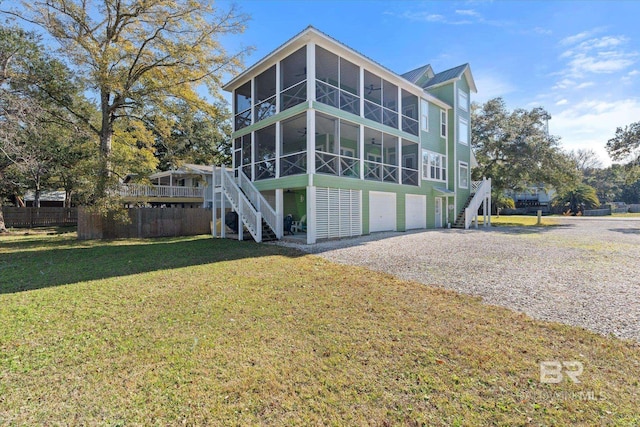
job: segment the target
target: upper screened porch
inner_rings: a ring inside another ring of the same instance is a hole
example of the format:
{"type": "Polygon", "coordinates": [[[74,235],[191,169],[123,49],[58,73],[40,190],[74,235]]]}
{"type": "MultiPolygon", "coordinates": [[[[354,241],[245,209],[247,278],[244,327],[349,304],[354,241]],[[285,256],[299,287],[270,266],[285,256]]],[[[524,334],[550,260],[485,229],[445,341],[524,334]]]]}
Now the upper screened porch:
{"type": "MultiPolygon", "coordinates": [[[[242,170],[254,181],[315,173],[409,185],[420,185],[421,135],[428,131],[429,105],[446,115],[450,107],[412,83],[338,44],[318,37],[300,40],[267,57],[225,87],[233,92],[234,130],[234,148],[233,165],[236,170],[242,170]]],[[[443,153],[446,140],[442,135],[443,153]]]]}

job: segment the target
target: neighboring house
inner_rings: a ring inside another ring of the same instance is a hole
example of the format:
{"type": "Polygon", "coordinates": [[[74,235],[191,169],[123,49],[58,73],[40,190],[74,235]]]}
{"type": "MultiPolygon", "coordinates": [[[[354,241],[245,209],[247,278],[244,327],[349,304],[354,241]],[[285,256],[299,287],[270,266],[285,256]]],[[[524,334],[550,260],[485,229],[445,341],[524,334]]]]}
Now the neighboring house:
{"type": "Polygon", "coordinates": [[[526,191],[519,192],[509,191],[505,192],[506,195],[514,200],[516,210],[522,211],[524,213],[532,213],[541,210],[545,213],[551,213],[551,205],[556,193],[555,189],[546,188],[543,186],[529,186],[526,191]]]}
{"type": "Polygon", "coordinates": [[[250,67],[225,85],[224,89],[232,93],[234,118],[233,147],[233,172],[217,171],[215,188],[226,196],[221,201],[239,213],[245,225],[259,242],[266,224],[278,237],[282,236],[282,218],[289,214],[306,232],[307,244],[321,239],[353,236],[381,231],[437,228],[455,224],[468,227],[482,203],[490,203],[490,181],[470,182],[470,171],[473,160],[470,144],[470,94],[477,89],[468,63],[439,73],[426,65],[402,75],[397,74],[312,27],[308,28],[250,67]],[[465,207],[470,203],[469,215],[465,216],[465,207]]]}
{"type": "MultiPolygon", "coordinates": [[[[65,191],[54,191],[45,190],[40,192],[40,207],[64,207],[65,205],[66,195],[65,191]]],[[[25,206],[30,207],[34,207],[35,197],[35,190],[28,190],[25,194],[23,199],[25,206]]]]}
{"type": "Polygon", "coordinates": [[[206,183],[211,181],[212,166],[186,164],[175,170],[157,172],[148,177],[150,184],[131,183],[127,178],[120,188],[120,195],[127,205],[143,205],[155,207],[177,207],[190,208],[211,206],[211,194],[207,196],[206,191],[207,187],[211,190],[206,183]]]}

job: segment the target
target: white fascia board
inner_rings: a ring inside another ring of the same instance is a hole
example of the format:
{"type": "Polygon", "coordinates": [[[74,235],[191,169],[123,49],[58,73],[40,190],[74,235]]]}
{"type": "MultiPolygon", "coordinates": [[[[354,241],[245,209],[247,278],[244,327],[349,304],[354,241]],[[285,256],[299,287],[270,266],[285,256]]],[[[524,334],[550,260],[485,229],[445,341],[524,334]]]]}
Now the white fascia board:
{"type": "MultiPolygon", "coordinates": [[[[470,69],[470,65],[467,65],[462,75],[466,77],[468,84],[470,88],[473,93],[477,93],[477,88],[470,69]]],[[[461,79],[461,77],[457,77],[439,83],[428,87],[424,90],[429,90],[453,83],[461,79]]]]}

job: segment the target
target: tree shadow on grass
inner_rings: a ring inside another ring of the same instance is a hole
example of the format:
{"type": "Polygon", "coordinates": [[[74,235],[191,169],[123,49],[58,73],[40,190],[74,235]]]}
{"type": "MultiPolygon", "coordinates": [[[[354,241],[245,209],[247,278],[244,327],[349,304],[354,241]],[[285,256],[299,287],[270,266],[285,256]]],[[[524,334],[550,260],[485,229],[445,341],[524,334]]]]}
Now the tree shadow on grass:
{"type": "Polygon", "coordinates": [[[13,293],[81,282],[184,267],[267,256],[277,256],[296,257],[305,255],[301,252],[291,249],[259,244],[253,242],[197,237],[168,238],[140,240],[96,241],[79,241],[69,238],[63,240],[43,237],[39,239],[4,241],[0,240],[0,294],[13,293]]]}
{"type": "MultiPolygon", "coordinates": [[[[572,228],[576,226],[573,224],[554,224],[538,226],[536,225],[529,225],[502,223],[497,225],[492,224],[490,228],[484,229],[488,231],[509,234],[541,234],[564,228],[572,228]]],[[[478,228],[482,230],[482,227],[478,228]]]]}

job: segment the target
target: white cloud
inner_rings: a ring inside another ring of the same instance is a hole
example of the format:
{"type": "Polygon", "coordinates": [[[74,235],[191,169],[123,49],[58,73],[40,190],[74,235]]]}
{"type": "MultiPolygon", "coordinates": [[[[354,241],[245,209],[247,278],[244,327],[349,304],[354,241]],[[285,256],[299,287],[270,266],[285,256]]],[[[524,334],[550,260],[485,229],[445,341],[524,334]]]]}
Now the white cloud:
{"type": "Polygon", "coordinates": [[[566,38],[560,42],[561,46],[565,46],[569,48],[560,54],[560,59],[568,59],[567,68],[564,72],[564,74],[575,79],[579,79],[591,74],[609,74],[621,71],[627,69],[635,63],[638,56],[638,52],[626,49],[629,39],[624,36],[615,36],[609,35],[597,38],[590,38],[591,32],[584,32],[577,35],[566,38]]]}
{"type": "Polygon", "coordinates": [[[474,76],[475,81],[478,88],[478,92],[474,97],[473,101],[480,103],[483,103],[495,97],[502,97],[516,90],[516,86],[509,82],[506,77],[500,76],[494,73],[489,70],[490,74],[485,74],[479,73],[474,76]]]}
{"type": "Polygon", "coordinates": [[[605,147],[607,141],[614,136],[616,128],[624,126],[636,121],[640,114],[640,101],[633,99],[625,99],[617,102],[597,101],[587,100],[573,104],[552,114],[552,119],[549,123],[551,133],[562,137],[562,144],[566,149],[591,148],[595,150],[608,165],[610,162],[605,147]]]}
{"type": "Polygon", "coordinates": [[[476,11],[472,9],[466,9],[462,10],[456,10],[455,13],[459,15],[470,16],[477,17],[481,17],[481,15],[476,11]]]}
{"type": "Polygon", "coordinates": [[[554,104],[558,106],[569,104],[568,103],[570,102],[566,99],[562,99],[558,101],[554,104]]]}
{"type": "Polygon", "coordinates": [[[572,45],[577,43],[589,37],[591,37],[603,31],[603,28],[599,27],[591,30],[585,31],[565,38],[560,41],[560,45],[572,45]]]}
{"type": "Polygon", "coordinates": [[[550,35],[552,34],[552,30],[541,27],[536,27],[532,30],[537,34],[546,35],[550,35]]]}
{"type": "Polygon", "coordinates": [[[552,89],[554,90],[567,89],[576,85],[576,82],[570,79],[566,78],[564,78],[556,83],[553,87],[552,89]]]}
{"type": "Polygon", "coordinates": [[[628,73],[628,76],[635,76],[639,74],[640,74],[640,71],[638,70],[633,70],[628,73]]]}
{"type": "Polygon", "coordinates": [[[595,83],[591,81],[587,81],[579,84],[574,88],[579,89],[583,89],[589,87],[594,86],[595,83]]]}

